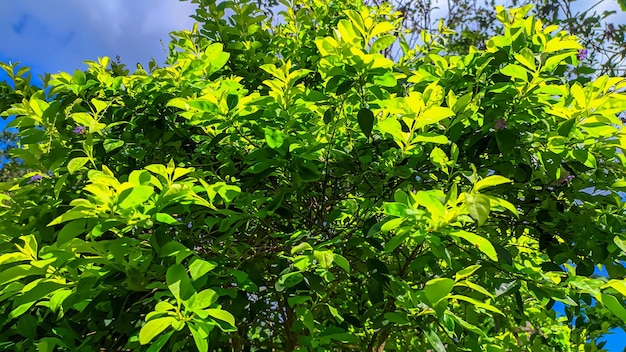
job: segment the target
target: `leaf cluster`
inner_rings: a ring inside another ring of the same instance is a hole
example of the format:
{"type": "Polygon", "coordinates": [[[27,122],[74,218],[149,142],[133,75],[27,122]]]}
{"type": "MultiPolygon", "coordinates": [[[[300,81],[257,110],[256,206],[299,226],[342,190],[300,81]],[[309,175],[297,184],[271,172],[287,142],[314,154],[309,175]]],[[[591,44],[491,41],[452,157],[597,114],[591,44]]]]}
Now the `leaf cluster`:
{"type": "Polygon", "coordinates": [[[272,25],[254,3],[195,0],[197,25],[190,31],[173,32],[167,64],[130,72],[102,57],[85,71],[53,75],[47,86],[30,94],[11,89],[18,96],[1,115],[17,117],[9,124],[18,130],[21,145],[10,152],[29,172],[0,186],[0,348],[18,351],[178,350],[397,351],[471,351],[485,348],[496,351],[602,349],[599,338],[611,328],[626,324],[624,265],[626,253],[624,203],[619,196],[626,186],[625,132],[617,115],[626,109],[625,79],[606,75],[590,81],[570,74],[583,64],[578,58],[581,40],[528,14],[529,7],[496,10],[503,31],[486,41],[484,50],[472,48],[464,55],[449,55],[443,37],[429,36],[428,44],[413,49],[401,32],[401,20],[390,4],[372,7],[353,1],[284,2],[283,22],[272,25]],[[383,53],[392,45],[401,48],[403,56],[394,62],[383,53]],[[565,317],[549,309],[557,302],[565,304],[565,317]],[[607,275],[595,275],[601,265],[607,275]]]}

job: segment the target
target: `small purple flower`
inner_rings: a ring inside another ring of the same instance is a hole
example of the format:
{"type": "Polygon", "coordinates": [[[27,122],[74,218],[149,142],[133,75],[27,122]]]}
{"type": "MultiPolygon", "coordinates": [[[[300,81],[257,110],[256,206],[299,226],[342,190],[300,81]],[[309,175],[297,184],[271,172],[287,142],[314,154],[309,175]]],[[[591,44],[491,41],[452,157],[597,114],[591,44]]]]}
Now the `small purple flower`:
{"type": "Polygon", "coordinates": [[[494,128],[497,130],[508,129],[508,125],[506,121],[502,118],[495,121],[494,128]]]}
{"type": "Polygon", "coordinates": [[[86,132],[86,127],[84,126],[78,126],[74,128],[73,131],[76,134],[85,134],[86,132]]]}
{"type": "Polygon", "coordinates": [[[587,57],[588,51],[588,49],[580,49],[577,55],[577,59],[579,60],[583,60],[587,57]]]}
{"type": "Polygon", "coordinates": [[[561,177],[557,182],[557,186],[561,186],[565,184],[567,184],[572,181],[575,177],[576,176],[572,175],[568,174],[568,175],[561,177]]]}
{"type": "Polygon", "coordinates": [[[28,182],[26,183],[30,184],[36,182],[38,182],[42,180],[42,176],[39,174],[35,174],[37,175],[32,176],[28,182]]]}

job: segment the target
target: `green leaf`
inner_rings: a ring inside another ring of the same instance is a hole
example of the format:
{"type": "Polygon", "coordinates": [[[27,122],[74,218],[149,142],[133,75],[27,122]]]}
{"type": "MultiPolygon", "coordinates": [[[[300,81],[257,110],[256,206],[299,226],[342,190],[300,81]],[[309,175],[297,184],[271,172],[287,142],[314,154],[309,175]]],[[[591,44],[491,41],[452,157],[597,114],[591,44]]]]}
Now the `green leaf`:
{"type": "Polygon", "coordinates": [[[555,37],[550,39],[546,45],[544,52],[548,53],[568,49],[581,49],[582,47],[577,40],[565,39],[559,37],[555,37]]]}
{"type": "Polygon", "coordinates": [[[503,75],[509,76],[513,78],[517,78],[520,79],[525,82],[528,80],[528,74],[527,70],[523,67],[515,64],[508,64],[508,65],[504,67],[500,70],[503,75]]]}
{"type": "Polygon", "coordinates": [[[490,196],[487,196],[490,202],[491,208],[492,210],[496,210],[499,211],[505,209],[509,211],[519,218],[519,213],[518,211],[513,204],[503,199],[490,196]],[[498,207],[502,207],[504,209],[498,209],[498,207]]]}
{"type": "Polygon", "coordinates": [[[601,296],[601,301],[604,306],[612,313],[619,318],[626,324],[626,310],[623,305],[622,300],[618,300],[617,298],[613,296],[608,294],[602,293],[601,296]]]}
{"type": "Polygon", "coordinates": [[[68,221],[93,217],[94,216],[90,216],[87,212],[80,210],[71,210],[67,212],[58,217],[48,224],[47,226],[52,226],[68,221]]]}
{"type": "Polygon", "coordinates": [[[370,53],[376,53],[387,48],[395,42],[397,38],[393,35],[385,35],[376,39],[370,48],[370,53]]]}
{"type": "Polygon", "coordinates": [[[523,48],[520,52],[519,54],[514,54],[515,59],[517,60],[526,67],[535,72],[536,68],[534,54],[531,50],[527,48],[523,48]]]}
{"type": "Polygon", "coordinates": [[[408,206],[404,204],[396,202],[391,202],[389,203],[385,203],[383,206],[384,213],[391,216],[398,217],[405,217],[407,214],[408,206]]]}
{"type": "Polygon", "coordinates": [[[483,337],[487,336],[485,332],[481,329],[469,323],[457,316],[449,312],[445,313],[452,318],[455,322],[467,330],[476,334],[483,337]]]}
{"type": "Polygon", "coordinates": [[[80,85],[84,85],[86,81],[86,76],[84,72],[80,70],[75,70],[72,80],[72,83],[80,85]]]}
{"type": "Polygon", "coordinates": [[[444,197],[442,192],[435,190],[428,191],[419,191],[413,195],[413,201],[418,205],[424,207],[435,217],[442,217],[445,213],[446,209],[443,203],[444,197]]]}
{"type": "Polygon", "coordinates": [[[332,251],[328,250],[322,251],[315,250],[314,252],[314,256],[319,266],[325,269],[329,269],[332,265],[334,259],[334,255],[332,251]]]}
{"type": "Polygon", "coordinates": [[[626,297],[626,281],[622,280],[618,280],[612,279],[614,280],[610,280],[602,287],[605,288],[609,287],[614,289],[624,296],[626,297]]]}
{"type": "Polygon", "coordinates": [[[342,95],[350,90],[355,83],[355,81],[350,79],[348,79],[344,81],[337,87],[336,92],[337,95],[342,95]]]}
{"type": "Polygon", "coordinates": [[[451,108],[437,106],[433,106],[428,108],[419,115],[414,126],[415,130],[429,125],[434,124],[442,120],[456,115],[451,108]]]}
{"type": "Polygon", "coordinates": [[[553,136],[548,139],[548,150],[555,154],[559,154],[563,153],[566,149],[566,147],[567,139],[561,136],[553,136]]]}
{"type": "Polygon", "coordinates": [[[445,135],[441,135],[433,133],[422,133],[420,134],[415,134],[412,140],[411,139],[411,143],[429,143],[442,144],[446,144],[448,143],[448,139],[445,135]]]}
{"type": "Polygon", "coordinates": [[[446,352],[446,349],[443,343],[435,330],[426,330],[425,333],[426,336],[428,341],[434,349],[437,352],[446,352]]]}
{"type": "Polygon", "coordinates": [[[217,267],[217,263],[207,261],[197,258],[193,258],[189,266],[189,272],[193,281],[196,281],[217,267]]]}
{"type": "Polygon", "coordinates": [[[210,306],[217,301],[219,297],[215,291],[211,289],[206,289],[199,292],[195,298],[193,305],[194,310],[204,309],[210,306]]]}
{"type": "Polygon", "coordinates": [[[8,264],[23,261],[27,261],[32,260],[32,257],[26,254],[19,252],[15,252],[13,253],[8,253],[0,255],[0,265],[8,264]]]}
{"type": "Polygon", "coordinates": [[[155,306],[154,311],[157,312],[162,312],[173,311],[177,308],[175,306],[170,303],[166,301],[159,301],[155,306]]]}
{"type": "Polygon", "coordinates": [[[410,323],[409,319],[408,318],[407,313],[403,312],[390,312],[384,314],[384,318],[389,321],[396,324],[401,325],[405,325],[410,323]]]}
{"type": "Polygon", "coordinates": [[[172,225],[180,225],[181,223],[173,217],[170,215],[166,213],[158,213],[154,216],[156,221],[172,225]]]}
{"type": "Polygon", "coordinates": [[[384,21],[377,23],[372,29],[369,36],[374,37],[379,36],[380,34],[393,31],[393,30],[397,28],[390,22],[384,21]]]}
{"type": "Polygon", "coordinates": [[[168,178],[168,174],[167,169],[164,165],[160,164],[153,164],[145,167],[145,169],[151,172],[156,175],[162,176],[162,177],[167,179],[168,178]]]}
{"type": "Polygon", "coordinates": [[[275,285],[276,289],[281,292],[288,288],[295,286],[301,282],[304,278],[301,272],[291,272],[280,276],[275,285]]]}
{"type": "Polygon", "coordinates": [[[196,329],[195,325],[193,324],[188,324],[188,325],[196,346],[199,352],[207,352],[209,347],[208,342],[208,335],[204,333],[205,332],[201,329],[196,329]]]}
{"type": "Polygon", "coordinates": [[[374,79],[374,83],[376,86],[389,87],[393,87],[397,86],[397,80],[392,72],[387,72],[384,74],[379,76],[375,76],[374,79]]]}
{"type": "Polygon", "coordinates": [[[620,239],[622,238],[618,235],[616,236],[614,236],[613,240],[616,245],[622,250],[622,252],[626,253],[626,240],[620,239]]]}
{"type": "Polygon", "coordinates": [[[57,338],[47,337],[40,339],[38,343],[37,344],[37,351],[40,352],[53,352],[55,351],[57,346],[67,347],[68,346],[63,343],[63,341],[57,338]]]}
{"type": "Polygon", "coordinates": [[[73,293],[73,291],[69,289],[62,289],[55,292],[50,299],[48,307],[54,312],[56,312],[65,300],[66,299],[73,293]]]}
{"type": "Polygon", "coordinates": [[[24,235],[26,236],[22,236],[18,237],[24,242],[24,246],[16,245],[17,248],[23,253],[28,255],[33,259],[37,259],[38,257],[38,244],[36,239],[34,235],[24,235]]]}
{"type": "Polygon", "coordinates": [[[359,41],[359,39],[353,27],[351,22],[345,19],[343,19],[339,21],[337,28],[341,37],[341,39],[347,42],[348,43],[355,43],[359,41]]]}
{"type": "Polygon", "coordinates": [[[13,304],[14,308],[8,315],[8,319],[11,320],[21,316],[23,314],[31,308],[36,302],[36,300],[32,300],[25,303],[17,305],[18,304],[13,304]]]}
{"type": "Polygon", "coordinates": [[[147,344],[158,335],[170,326],[175,319],[171,317],[163,317],[151,320],[144,324],[140,331],[139,336],[139,342],[143,345],[147,344]]]}
{"type": "Polygon", "coordinates": [[[572,150],[574,151],[570,151],[570,153],[574,159],[578,161],[584,165],[585,166],[594,169],[598,166],[597,165],[596,159],[593,154],[585,150],[572,150]]]}
{"type": "Polygon", "coordinates": [[[341,323],[345,320],[344,319],[339,312],[338,309],[328,304],[325,305],[328,307],[329,311],[334,318],[340,323],[341,323]]]}
{"type": "Polygon", "coordinates": [[[312,297],[310,296],[294,296],[288,298],[288,302],[289,306],[293,307],[297,305],[299,305],[312,300],[312,297]]]}
{"type": "Polygon", "coordinates": [[[68,171],[70,174],[74,174],[77,170],[81,168],[89,161],[89,157],[76,157],[69,161],[67,165],[68,171]]]}
{"type": "Polygon", "coordinates": [[[493,299],[494,297],[495,296],[483,287],[470,281],[466,280],[463,281],[459,282],[454,286],[462,286],[467,287],[476,291],[484,295],[493,299]]]}
{"type": "Polygon", "coordinates": [[[37,337],[38,319],[31,315],[22,315],[18,320],[16,325],[15,325],[20,335],[27,337],[36,341],[37,337]]]}
{"type": "Polygon", "coordinates": [[[333,262],[339,267],[345,271],[345,272],[350,273],[350,265],[347,259],[344,257],[338,254],[334,254],[334,260],[333,262]]]}
{"type": "Polygon", "coordinates": [[[496,141],[498,148],[504,155],[508,155],[515,149],[516,143],[518,137],[516,133],[506,129],[502,129],[495,132],[496,141]]]}
{"type": "Polygon", "coordinates": [[[291,254],[292,255],[296,253],[301,252],[312,251],[313,249],[313,247],[307,242],[303,242],[293,247],[290,252],[291,254]]]}
{"type": "Polygon", "coordinates": [[[493,261],[497,261],[498,259],[496,250],[492,243],[487,239],[479,235],[462,230],[455,230],[451,232],[450,231],[450,235],[461,238],[469,242],[476,247],[493,261]]]}
{"type": "Polygon", "coordinates": [[[214,102],[210,100],[198,98],[198,99],[187,100],[187,103],[191,109],[193,109],[199,111],[211,113],[211,112],[215,112],[217,109],[214,102]]]}
{"type": "Polygon", "coordinates": [[[334,109],[330,108],[328,108],[325,112],[323,116],[323,120],[325,124],[328,124],[333,120],[335,113],[334,109]]]}
{"type": "Polygon", "coordinates": [[[153,186],[143,185],[145,186],[135,186],[131,188],[126,189],[119,194],[118,199],[118,206],[122,208],[130,208],[142,204],[155,194],[153,186]]]}
{"type": "Polygon", "coordinates": [[[124,141],[123,140],[113,139],[106,139],[103,143],[104,148],[107,153],[108,153],[124,145],[124,141]]]}
{"type": "Polygon", "coordinates": [[[59,177],[59,178],[55,184],[54,189],[54,191],[55,199],[59,200],[59,196],[64,186],[66,181],[69,176],[69,173],[66,173],[59,177]]]}
{"type": "Polygon", "coordinates": [[[385,243],[384,248],[385,253],[389,253],[393,252],[396,248],[403,244],[405,240],[409,237],[411,233],[408,231],[403,231],[394,236],[385,243]]]}
{"type": "Polygon", "coordinates": [[[455,281],[449,278],[437,278],[428,281],[424,288],[424,292],[428,300],[431,307],[435,305],[438,301],[442,299],[450,293],[454,287],[455,281]]]}
{"type": "Polygon", "coordinates": [[[362,108],[358,113],[357,117],[359,126],[361,130],[365,135],[368,139],[371,135],[373,127],[374,121],[374,116],[371,110],[367,108],[362,108]]]}
{"type": "Polygon", "coordinates": [[[4,287],[4,285],[14,281],[19,280],[27,276],[40,275],[45,273],[44,269],[25,264],[20,264],[18,265],[14,265],[0,271],[0,287],[4,287]]]}
{"type": "Polygon", "coordinates": [[[393,118],[388,118],[381,121],[377,124],[378,129],[383,133],[387,133],[391,135],[395,141],[404,141],[404,137],[402,133],[402,128],[400,123],[397,119],[393,118]]]}
{"type": "Polygon", "coordinates": [[[230,57],[230,53],[223,51],[223,43],[214,43],[207,46],[207,47],[204,53],[204,57],[207,63],[211,63],[207,69],[206,75],[211,75],[216,72],[220,70],[228,61],[230,57]]]}
{"type": "Polygon", "coordinates": [[[153,343],[150,346],[146,351],[147,352],[157,352],[161,350],[163,348],[175,331],[170,331],[167,333],[162,335],[153,343]]]}
{"type": "Polygon", "coordinates": [[[191,283],[184,266],[181,264],[174,264],[167,269],[166,276],[166,281],[168,288],[175,298],[179,301],[183,301],[187,299],[190,295],[190,290],[192,290],[191,283]]]}
{"type": "Polygon", "coordinates": [[[384,233],[388,232],[397,228],[406,219],[402,218],[394,218],[387,221],[382,225],[380,230],[384,233]]]}
{"type": "Polygon", "coordinates": [[[218,319],[227,323],[235,330],[236,330],[235,319],[233,315],[227,311],[220,309],[206,309],[205,311],[212,317],[216,319],[218,319]]]}
{"type": "Polygon", "coordinates": [[[441,149],[437,147],[435,147],[431,152],[430,157],[430,161],[436,166],[440,169],[447,174],[448,174],[448,165],[449,159],[446,153],[441,149]]]}
{"type": "Polygon", "coordinates": [[[193,251],[192,251],[179,242],[172,241],[165,243],[161,248],[159,252],[160,257],[176,256],[176,264],[180,264],[184,259],[193,254],[193,251]]]}
{"type": "Polygon", "coordinates": [[[283,143],[283,138],[282,133],[281,131],[269,128],[264,128],[265,134],[265,138],[266,142],[270,148],[275,149],[277,149],[281,147],[283,143]]]}
{"type": "Polygon", "coordinates": [[[479,269],[481,268],[481,265],[477,264],[466,267],[455,274],[455,281],[457,281],[457,282],[470,276],[479,269]]]}
{"type": "Polygon", "coordinates": [[[497,175],[493,175],[485,178],[477,182],[474,186],[474,191],[477,192],[485,188],[492,187],[503,184],[512,182],[511,180],[505,177],[497,175]]]}
{"type": "Polygon", "coordinates": [[[555,55],[549,56],[545,61],[541,70],[543,72],[549,72],[555,69],[558,65],[564,64],[566,63],[565,59],[575,56],[575,53],[571,52],[565,52],[567,53],[563,53],[555,55]]]}
{"type": "Polygon", "coordinates": [[[497,308],[491,305],[466,296],[458,295],[450,295],[449,298],[451,299],[455,299],[465,301],[475,306],[475,307],[483,309],[505,316],[503,312],[497,308]]]}
{"type": "Polygon", "coordinates": [[[490,202],[488,197],[484,195],[478,194],[465,194],[465,204],[470,215],[473,218],[477,221],[479,226],[485,223],[488,218],[490,211],[490,202]]]}

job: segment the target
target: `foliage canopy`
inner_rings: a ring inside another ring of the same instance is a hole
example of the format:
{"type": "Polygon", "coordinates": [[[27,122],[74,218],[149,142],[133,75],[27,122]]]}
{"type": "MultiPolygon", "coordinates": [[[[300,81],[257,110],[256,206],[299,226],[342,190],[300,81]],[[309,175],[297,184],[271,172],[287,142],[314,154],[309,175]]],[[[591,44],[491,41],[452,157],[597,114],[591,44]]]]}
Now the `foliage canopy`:
{"type": "MultiPolygon", "coordinates": [[[[424,45],[412,50],[403,38],[398,15],[389,4],[371,8],[356,1],[316,0],[285,4],[282,21],[271,26],[256,6],[248,2],[197,0],[194,30],[173,32],[167,64],[130,72],[105,58],[89,63],[89,70],[53,75],[43,90],[9,89],[14,99],[2,114],[17,117],[9,124],[19,130],[22,147],[11,151],[31,173],[0,185],[0,347],[17,351],[179,350],[394,351],[510,351],[599,350],[597,339],[613,327],[626,325],[626,269],[625,205],[618,193],[626,189],[626,134],[617,115],[626,109],[625,79],[618,77],[577,78],[572,73],[578,66],[582,47],[577,38],[528,14],[530,7],[496,11],[504,31],[463,56],[446,55],[447,28],[436,36],[423,34],[424,45]],[[404,54],[395,62],[380,53],[395,44],[404,54]],[[565,305],[565,317],[550,309],[556,302],[565,305]],[[597,264],[606,269],[606,276],[594,275],[597,264]]],[[[17,78],[17,67],[3,66],[17,78]]]]}

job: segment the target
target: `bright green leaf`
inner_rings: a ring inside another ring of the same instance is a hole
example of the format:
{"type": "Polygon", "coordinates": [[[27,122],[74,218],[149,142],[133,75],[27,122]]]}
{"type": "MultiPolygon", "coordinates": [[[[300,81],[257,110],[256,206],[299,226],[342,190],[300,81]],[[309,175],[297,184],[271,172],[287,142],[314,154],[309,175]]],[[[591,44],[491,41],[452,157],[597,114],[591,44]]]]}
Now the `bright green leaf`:
{"type": "Polygon", "coordinates": [[[507,76],[520,79],[525,82],[528,80],[528,74],[527,70],[523,67],[515,64],[508,64],[508,65],[501,69],[501,73],[507,76]]]}
{"type": "Polygon", "coordinates": [[[474,186],[474,191],[477,192],[485,188],[492,187],[507,183],[513,182],[509,179],[505,177],[497,175],[491,175],[478,181],[474,186]]]}
{"type": "Polygon", "coordinates": [[[235,319],[233,315],[227,311],[220,309],[206,309],[205,311],[212,317],[216,319],[218,319],[227,323],[232,327],[235,328],[235,319]]]}
{"type": "Polygon", "coordinates": [[[450,231],[450,235],[461,238],[469,242],[476,247],[493,261],[497,261],[498,259],[496,250],[492,243],[487,239],[479,235],[462,230],[455,230],[451,232],[450,231]]]}
{"type": "Polygon", "coordinates": [[[447,278],[437,278],[428,281],[425,285],[424,292],[431,306],[432,306],[449,294],[452,290],[455,284],[454,280],[447,278]]]}
{"type": "Polygon", "coordinates": [[[281,131],[269,128],[267,128],[263,131],[265,131],[265,138],[266,142],[270,148],[275,149],[279,148],[282,146],[283,142],[283,138],[282,133],[281,131]]]}
{"type": "Polygon", "coordinates": [[[143,325],[139,333],[139,342],[143,345],[147,344],[158,335],[166,329],[171,325],[174,318],[170,317],[163,317],[161,318],[157,318],[149,321],[143,325]]]}
{"type": "Polygon", "coordinates": [[[485,223],[488,218],[490,211],[490,202],[488,197],[484,195],[478,194],[465,194],[465,204],[470,215],[470,216],[476,220],[479,226],[485,223]]]}
{"type": "Polygon", "coordinates": [[[209,272],[217,267],[216,263],[203,260],[198,258],[194,258],[189,265],[189,272],[193,281],[196,281],[209,272]]]}

